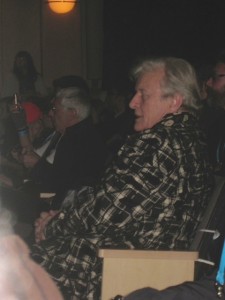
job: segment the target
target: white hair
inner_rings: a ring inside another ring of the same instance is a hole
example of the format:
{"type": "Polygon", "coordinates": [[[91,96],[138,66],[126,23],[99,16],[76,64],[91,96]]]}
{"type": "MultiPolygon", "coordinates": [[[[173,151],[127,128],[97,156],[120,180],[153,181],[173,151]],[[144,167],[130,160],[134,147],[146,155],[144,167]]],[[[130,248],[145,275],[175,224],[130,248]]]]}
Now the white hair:
{"type": "Polygon", "coordinates": [[[91,110],[91,106],[90,97],[87,92],[82,89],[80,89],[76,87],[73,87],[69,88],[65,88],[60,90],[56,95],[56,99],[62,100],[61,101],[61,105],[66,109],[75,109],[77,113],[77,115],[80,121],[86,118],[90,115],[91,110]]]}

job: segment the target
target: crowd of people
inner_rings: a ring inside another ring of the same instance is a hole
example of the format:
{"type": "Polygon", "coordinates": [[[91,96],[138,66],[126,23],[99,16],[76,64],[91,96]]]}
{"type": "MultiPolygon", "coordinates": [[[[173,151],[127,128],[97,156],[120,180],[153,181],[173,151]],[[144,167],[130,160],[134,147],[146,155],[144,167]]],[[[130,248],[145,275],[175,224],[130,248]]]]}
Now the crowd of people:
{"type": "MultiPolygon", "coordinates": [[[[102,260],[96,255],[99,248],[116,248],[174,250],[185,250],[189,248],[207,204],[214,185],[214,174],[225,175],[225,123],[224,113],[225,105],[225,56],[221,55],[207,69],[197,70],[185,59],[169,57],[144,59],[133,68],[131,73],[134,84],[135,93],[113,89],[109,91],[104,99],[94,97],[87,83],[82,77],[75,75],[64,76],[54,80],[51,94],[46,94],[47,89],[39,89],[42,78],[35,68],[30,54],[22,51],[16,55],[13,71],[13,80],[18,84],[3,93],[0,127],[1,141],[1,166],[0,174],[2,204],[15,216],[15,229],[22,223],[29,224],[31,228],[28,236],[20,235],[30,246],[32,259],[46,271],[56,284],[65,299],[100,299],[102,260]],[[44,194],[44,200],[39,194],[44,194]]],[[[126,299],[161,299],[159,293],[150,288],[130,294],[126,299]]]]}

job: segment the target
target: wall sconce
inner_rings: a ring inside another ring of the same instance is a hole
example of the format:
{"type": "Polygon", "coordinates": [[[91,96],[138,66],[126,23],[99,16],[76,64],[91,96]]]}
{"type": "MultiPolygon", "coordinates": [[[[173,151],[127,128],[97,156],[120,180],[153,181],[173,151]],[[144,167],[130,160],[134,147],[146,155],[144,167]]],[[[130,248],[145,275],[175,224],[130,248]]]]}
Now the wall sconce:
{"type": "Polygon", "coordinates": [[[59,14],[64,14],[70,12],[75,6],[77,2],[77,0],[48,0],[46,1],[52,11],[59,14]]]}

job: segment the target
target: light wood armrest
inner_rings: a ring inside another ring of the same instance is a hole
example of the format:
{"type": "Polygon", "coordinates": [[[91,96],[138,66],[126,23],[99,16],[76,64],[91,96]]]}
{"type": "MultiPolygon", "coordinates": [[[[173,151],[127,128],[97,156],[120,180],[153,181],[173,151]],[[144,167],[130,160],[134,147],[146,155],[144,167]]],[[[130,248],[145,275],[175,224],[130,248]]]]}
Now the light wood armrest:
{"type": "Polygon", "coordinates": [[[102,300],[108,300],[119,294],[125,295],[137,289],[149,286],[158,289],[162,289],[172,285],[180,284],[185,281],[192,281],[194,278],[194,268],[195,262],[198,258],[198,252],[194,251],[163,251],[141,250],[131,250],[109,249],[99,249],[99,257],[103,258],[102,296],[101,297],[102,300]]]}
{"type": "Polygon", "coordinates": [[[100,249],[98,253],[98,256],[102,258],[121,258],[128,259],[126,258],[139,259],[161,259],[159,260],[165,259],[186,260],[196,261],[198,258],[198,252],[194,251],[166,251],[144,250],[133,250],[129,249],[125,250],[117,249],[100,249]]]}

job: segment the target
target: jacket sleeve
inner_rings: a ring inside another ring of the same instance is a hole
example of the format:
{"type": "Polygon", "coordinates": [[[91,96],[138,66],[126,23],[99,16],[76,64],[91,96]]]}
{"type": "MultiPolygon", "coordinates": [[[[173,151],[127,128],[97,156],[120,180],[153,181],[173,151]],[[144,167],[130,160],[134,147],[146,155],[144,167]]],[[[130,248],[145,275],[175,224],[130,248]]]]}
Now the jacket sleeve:
{"type": "Polygon", "coordinates": [[[169,158],[170,165],[168,162],[169,149],[162,152],[159,156],[153,148],[158,147],[158,141],[152,141],[151,148],[148,143],[147,146],[141,147],[132,143],[127,145],[118,156],[117,160],[107,169],[99,185],[94,188],[83,188],[75,195],[73,206],[65,209],[61,213],[48,227],[49,236],[56,231],[65,234],[75,229],[77,233],[84,234],[89,233],[110,235],[120,229],[121,235],[123,230],[129,233],[134,232],[133,224],[135,224],[134,220],[142,219],[143,223],[152,213],[152,207],[155,207],[158,201],[158,206],[162,205],[163,192],[162,191],[159,198],[158,190],[166,191],[162,178],[166,176],[172,163],[176,165],[176,158],[171,154],[169,158]]]}
{"type": "MultiPolygon", "coordinates": [[[[216,292],[215,285],[215,272],[211,275],[203,278],[197,281],[191,282],[186,282],[182,284],[164,289],[164,290],[160,291],[150,288],[146,288],[135,291],[124,298],[124,300],[146,300],[144,299],[153,300],[190,300],[188,299],[197,300],[214,300],[218,299],[216,292]]],[[[224,299],[224,295],[223,295],[221,299],[224,299]]]]}
{"type": "Polygon", "coordinates": [[[30,178],[36,183],[41,185],[46,189],[50,191],[54,191],[54,184],[52,179],[54,178],[53,165],[44,159],[41,159],[30,172],[30,178]]]}

